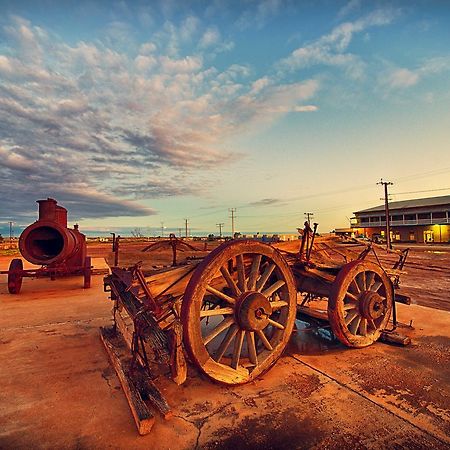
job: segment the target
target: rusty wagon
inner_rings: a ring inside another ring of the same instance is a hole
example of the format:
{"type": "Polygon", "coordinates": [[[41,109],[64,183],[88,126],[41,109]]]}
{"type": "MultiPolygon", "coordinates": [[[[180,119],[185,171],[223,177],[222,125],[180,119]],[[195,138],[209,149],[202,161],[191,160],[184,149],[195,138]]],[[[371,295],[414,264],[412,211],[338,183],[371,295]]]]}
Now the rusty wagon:
{"type": "Polygon", "coordinates": [[[240,239],[223,243],[199,261],[192,261],[177,267],[171,267],[145,274],[139,264],[127,269],[114,267],[111,274],[105,278],[105,291],[110,291],[114,306],[115,327],[128,335],[133,361],[138,361],[149,370],[152,362],[167,364],[171,369],[173,379],[180,385],[186,378],[185,354],[197,368],[214,381],[231,385],[249,382],[267,371],[281,355],[290,338],[298,311],[305,312],[316,318],[327,320],[335,336],[347,347],[365,347],[376,341],[387,327],[392,313],[395,326],[395,301],[408,302],[408,298],[395,293],[407,252],[397,252],[392,267],[386,268],[372,244],[354,244],[351,251],[332,249],[328,244],[322,245],[306,222],[296,250],[290,251],[253,240],[240,239]],[[316,300],[325,304],[325,310],[311,307],[316,300]],[[341,255],[342,263],[331,256],[332,251],[341,255]]]}

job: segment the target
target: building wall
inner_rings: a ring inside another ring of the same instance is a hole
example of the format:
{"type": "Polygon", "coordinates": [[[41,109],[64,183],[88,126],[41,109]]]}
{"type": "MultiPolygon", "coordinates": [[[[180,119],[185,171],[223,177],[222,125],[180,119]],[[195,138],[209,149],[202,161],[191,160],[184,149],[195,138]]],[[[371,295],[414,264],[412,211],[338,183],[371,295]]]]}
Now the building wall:
{"type": "MultiPolygon", "coordinates": [[[[450,243],[450,225],[445,224],[443,225],[405,226],[399,227],[391,227],[391,237],[393,242],[413,242],[422,243],[426,242],[426,238],[428,237],[428,242],[441,243],[450,243]]],[[[355,228],[356,235],[364,236],[372,240],[376,236],[384,236],[385,232],[385,227],[368,227],[366,228],[355,228]]]]}

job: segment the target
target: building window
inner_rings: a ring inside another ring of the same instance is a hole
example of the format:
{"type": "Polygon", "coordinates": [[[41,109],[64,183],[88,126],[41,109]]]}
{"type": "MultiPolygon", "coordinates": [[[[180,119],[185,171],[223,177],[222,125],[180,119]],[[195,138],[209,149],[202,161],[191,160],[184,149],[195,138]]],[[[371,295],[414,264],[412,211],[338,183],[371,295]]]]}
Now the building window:
{"type": "Polygon", "coordinates": [[[386,221],[386,216],[384,215],[385,216],[381,216],[381,221],[386,221]]]}
{"type": "Polygon", "coordinates": [[[409,234],[409,241],[414,241],[416,240],[414,231],[410,231],[409,234]]]}
{"type": "Polygon", "coordinates": [[[391,220],[396,221],[402,221],[403,219],[403,215],[392,215],[391,218],[391,220]]]}
{"type": "Polygon", "coordinates": [[[369,223],[369,217],[361,217],[361,223],[369,223]]]}
{"type": "Polygon", "coordinates": [[[446,213],[447,212],[443,211],[432,212],[433,218],[439,219],[442,218],[446,218],[446,213]]]}
{"type": "Polygon", "coordinates": [[[371,223],[378,222],[380,221],[380,217],[378,216],[374,216],[376,217],[370,217],[370,221],[371,223]]]}
{"type": "Polygon", "coordinates": [[[409,214],[405,215],[405,220],[412,221],[412,220],[416,220],[416,215],[414,214],[409,214]]]}
{"type": "Polygon", "coordinates": [[[393,236],[393,240],[396,241],[400,241],[401,239],[400,233],[399,232],[395,232],[393,236]]]}
{"type": "Polygon", "coordinates": [[[431,214],[429,213],[419,213],[418,215],[418,219],[421,220],[431,219],[431,214]]]}

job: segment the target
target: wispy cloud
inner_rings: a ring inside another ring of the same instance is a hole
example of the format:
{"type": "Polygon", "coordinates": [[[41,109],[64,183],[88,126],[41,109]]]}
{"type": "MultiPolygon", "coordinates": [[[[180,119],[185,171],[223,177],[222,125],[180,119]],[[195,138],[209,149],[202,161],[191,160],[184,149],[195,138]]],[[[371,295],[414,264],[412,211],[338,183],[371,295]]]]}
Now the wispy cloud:
{"type": "MultiPolygon", "coordinates": [[[[224,150],[223,142],[230,136],[255,124],[272,121],[289,112],[313,111],[316,107],[304,103],[315,95],[318,89],[317,80],[309,80],[292,83],[275,83],[268,77],[252,78],[252,70],[249,66],[234,64],[220,70],[206,60],[226,46],[218,29],[204,26],[198,17],[190,15],[181,21],[180,27],[168,21],[145,42],[136,42],[125,24],[115,20],[105,32],[105,37],[94,42],[82,41],[70,45],[51,33],[19,17],[11,17],[2,29],[4,44],[0,56],[0,167],[0,179],[11,193],[7,201],[12,203],[18,195],[22,199],[10,213],[26,210],[24,202],[34,203],[36,197],[54,196],[71,204],[77,217],[99,217],[119,215],[145,215],[154,213],[153,209],[136,204],[132,200],[149,200],[161,197],[197,194],[201,191],[191,181],[194,175],[203,171],[210,173],[218,166],[235,161],[242,157],[239,152],[224,150]],[[186,41],[190,41],[196,52],[184,53],[180,50],[186,41]],[[133,51],[125,51],[127,44],[133,51]]],[[[275,11],[279,2],[267,2],[259,8],[261,17],[275,11]]]]}
{"type": "Polygon", "coordinates": [[[450,56],[446,56],[444,57],[435,57],[426,59],[416,68],[412,69],[401,67],[389,67],[380,75],[379,80],[380,85],[391,90],[411,88],[425,78],[440,74],[444,72],[450,72],[450,56]]]}
{"type": "Polygon", "coordinates": [[[398,11],[390,9],[379,9],[367,15],[352,22],[344,22],[333,28],[331,32],[314,41],[300,47],[293,51],[290,56],[282,60],[279,65],[281,70],[295,70],[307,68],[318,65],[342,67],[345,70],[347,75],[352,78],[362,78],[365,64],[361,58],[357,55],[347,51],[350,44],[355,34],[360,33],[371,27],[389,25],[398,15],[398,11]]]}

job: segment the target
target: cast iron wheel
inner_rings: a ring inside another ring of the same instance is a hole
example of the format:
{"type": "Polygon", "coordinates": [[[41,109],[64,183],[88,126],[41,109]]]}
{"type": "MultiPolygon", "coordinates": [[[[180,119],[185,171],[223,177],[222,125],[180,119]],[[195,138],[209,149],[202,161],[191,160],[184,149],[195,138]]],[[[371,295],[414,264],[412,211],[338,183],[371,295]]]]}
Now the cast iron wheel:
{"type": "Polygon", "coordinates": [[[192,361],[208,376],[216,381],[231,385],[249,382],[269,369],[278,359],[288,343],[293,328],[296,311],[296,292],[294,279],[291,270],[279,252],[271,246],[256,241],[240,240],[223,244],[210,253],[196,269],[189,282],[184,295],[182,306],[182,320],[185,347],[192,361]]]}
{"type": "Polygon", "coordinates": [[[380,266],[372,262],[357,260],[343,266],[333,283],[328,303],[328,315],[332,331],[343,344],[350,347],[365,347],[376,341],[387,325],[392,311],[394,293],[392,284],[388,276],[380,266]]]}
{"type": "Polygon", "coordinates": [[[16,258],[11,261],[9,268],[8,277],[8,290],[10,294],[19,294],[22,285],[23,275],[22,270],[23,272],[23,263],[21,259],[16,258]]]}

